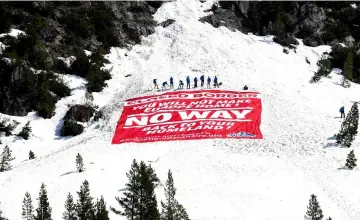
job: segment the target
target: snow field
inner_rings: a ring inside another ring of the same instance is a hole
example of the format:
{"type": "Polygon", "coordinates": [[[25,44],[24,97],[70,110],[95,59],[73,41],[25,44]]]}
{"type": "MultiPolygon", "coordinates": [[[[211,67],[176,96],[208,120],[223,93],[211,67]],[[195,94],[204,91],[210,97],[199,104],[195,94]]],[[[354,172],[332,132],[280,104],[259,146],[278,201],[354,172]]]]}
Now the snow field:
{"type": "MultiPolygon", "coordinates": [[[[325,217],[330,216],[334,219],[351,220],[359,219],[360,190],[357,186],[360,179],[359,168],[352,171],[338,169],[345,164],[346,156],[350,150],[355,148],[355,155],[360,155],[357,137],[351,149],[343,149],[335,147],[331,138],[340,128],[339,109],[343,104],[347,113],[353,102],[358,100],[359,85],[353,84],[347,90],[338,85],[341,77],[335,70],[331,75],[332,79],[324,78],[317,84],[310,84],[309,80],[317,68],[316,62],[324,51],[331,50],[327,45],[311,49],[301,44],[288,54],[282,52],[283,48],[272,41],[272,36],[259,37],[230,31],[223,27],[216,29],[209,24],[198,22],[199,18],[206,15],[203,11],[211,6],[211,2],[200,3],[194,0],[180,0],[164,4],[153,17],[159,22],[171,18],[177,21],[166,28],[157,27],[155,33],[143,39],[142,43],[133,47],[130,51],[113,47],[108,57],[111,63],[105,67],[111,69],[112,79],[108,81],[108,87],[99,93],[94,93],[94,103],[104,110],[105,120],[90,125],[82,135],[71,138],[59,137],[57,132],[70,103],[80,103],[84,94],[84,81],[79,78],[71,77],[64,79],[74,90],[72,95],[58,102],[55,116],[50,119],[38,118],[32,113],[25,117],[14,117],[23,124],[30,119],[34,135],[27,141],[4,138],[4,143],[10,146],[16,159],[12,171],[0,173],[0,208],[9,219],[20,219],[22,200],[26,191],[30,191],[35,206],[41,182],[46,183],[54,220],[61,220],[65,199],[69,191],[77,198],[75,193],[86,178],[89,182],[92,197],[98,198],[103,194],[108,206],[119,208],[114,196],[121,196],[127,180],[125,174],[130,167],[132,160],[157,161],[151,163],[163,184],[169,168],[173,172],[178,199],[185,207],[191,219],[200,220],[234,220],[238,219],[253,220],[302,220],[311,194],[317,195],[325,217]],[[173,76],[176,88],[179,79],[199,77],[201,73],[212,76],[218,75],[223,89],[240,90],[246,83],[253,90],[261,93],[263,109],[261,130],[264,136],[264,140],[235,140],[225,139],[190,141],[156,142],[157,143],[110,145],[111,139],[122,110],[123,101],[128,98],[156,93],[151,88],[153,78],[157,78],[159,84],[173,76]],[[76,153],[82,153],[86,169],[85,173],[74,173],[76,153]],[[27,161],[29,149],[33,151],[38,158],[32,161],[27,161]],[[305,62],[305,56],[310,60],[311,66],[305,62]]],[[[158,187],[156,193],[159,201],[164,198],[163,187],[158,187]]],[[[110,212],[110,219],[126,219],[110,212]]]]}

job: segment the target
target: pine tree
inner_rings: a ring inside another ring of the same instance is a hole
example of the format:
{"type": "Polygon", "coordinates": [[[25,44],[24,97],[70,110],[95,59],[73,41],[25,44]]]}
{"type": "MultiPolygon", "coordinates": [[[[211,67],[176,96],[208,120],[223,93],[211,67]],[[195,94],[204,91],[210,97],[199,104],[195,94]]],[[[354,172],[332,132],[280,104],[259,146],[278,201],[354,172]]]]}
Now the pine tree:
{"type": "Polygon", "coordinates": [[[63,219],[66,220],[77,220],[76,216],[75,205],[73,201],[73,198],[71,194],[69,193],[65,202],[65,212],[63,214],[63,219]]]}
{"type": "Polygon", "coordinates": [[[350,116],[350,121],[349,132],[351,134],[352,138],[353,141],[358,132],[359,114],[358,106],[356,102],[352,105],[352,107],[349,112],[350,116]]]}
{"type": "Polygon", "coordinates": [[[324,77],[328,76],[331,71],[331,63],[330,59],[329,59],[323,55],[319,61],[317,63],[318,69],[317,71],[311,79],[311,83],[317,82],[322,78],[320,77],[326,76],[324,77]]]}
{"type": "Polygon", "coordinates": [[[5,146],[2,153],[1,152],[0,159],[0,172],[8,171],[11,170],[11,166],[10,162],[15,159],[11,155],[12,151],[10,150],[8,146],[5,146]]]}
{"type": "Polygon", "coordinates": [[[351,147],[352,139],[351,135],[349,134],[351,133],[346,133],[341,144],[343,148],[344,147],[348,147],[347,148],[351,147]]]}
{"type": "Polygon", "coordinates": [[[357,160],[354,153],[354,150],[351,150],[347,157],[346,163],[345,166],[351,170],[358,165],[356,163],[357,160]]]}
{"type": "Polygon", "coordinates": [[[139,196],[140,202],[140,209],[139,211],[140,219],[148,219],[155,220],[160,219],[160,215],[159,211],[157,207],[157,202],[155,192],[155,187],[156,187],[159,180],[151,166],[147,166],[142,160],[140,163],[140,168],[139,172],[140,176],[140,193],[139,191],[140,197],[139,196]]]}
{"type": "Polygon", "coordinates": [[[80,190],[81,191],[77,192],[79,198],[78,199],[75,209],[78,220],[91,220],[95,218],[95,213],[93,201],[92,202],[93,198],[91,197],[90,196],[90,191],[89,184],[87,180],[85,180],[80,188],[80,190]]]}
{"type": "Polygon", "coordinates": [[[339,134],[336,135],[337,143],[342,145],[344,147],[350,147],[352,142],[355,138],[358,132],[358,128],[359,114],[357,103],[354,103],[342,124],[341,127],[339,134]]]}
{"type": "Polygon", "coordinates": [[[8,220],[8,219],[2,216],[2,211],[0,209],[0,220],[8,220]]]}
{"type": "Polygon", "coordinates": [[[2,211],[0,209],[0,220],[8,220],[8,219],[2,216],[2,211]]]}
{"type": "Polygon", "coordinates": [[[174,186],[174,184],[172,174],[170,170],[168,172],[168,178],[166,182],[165,195],[166,199],[166,203],[161,202],[162,209],[161,218],[163,220],[173,220],[174,218],[175,209],[176,201],[175,199],[176,189],[174,186]]]}
{"type": "Polygon", "coordinates": [[[31,150],[29,153],[29,160],[35,159],[35,156],[33,152],[31,150]]]}
{"type": "Polygon", "coordinates": [[[106,208],[106,204],[102,196],[101,196],[100,200],[97,200],[95,207],[96,209],[95,220],[109,220],[108,214],[108,210],[106,208]]]}
{"type": "Polygon", "coordinates": [[[120,199],[121,198],[116,197],[116,199],[124,210],[125,211],[119,211],[111,207],[111,209],[114,213],[119,214],[125,216],[129,219],[147,219],[156,220],[160,218],[159,212],[157,208],[157,202],[154,190],[157,185],[159,180],[151,166],[147,166],[142,160],[139,165],[134,159],[130,171],[126,174],[128,178],[129,182],[126,184],[127,188],[127,192],[124,193],[124,197],[120,199]]]}
{"type": "Polygon", "coordinates": [[[84,167],[83,160],[82,156],[78,153],[76,157],[76,168],[79,173],[83,172],[84,171],[84,167]]]}
{"type": "Polygon", "coordinates": [[[22,210],[22,218],[28,220],[33,220],[34,218],[33,214],[34,208],[32,204],[32,201],[31,196],[27,191],[26,193],[23,201],[22,210]]]}
{"type": "Polygon", "coordinates": [[[284,13],[278,13],[276,17],[275,22],[276,35],[277,37],[281,37],[285,36],[285,25],[282,18],[283,14],[284,13]]]}
{"type": "Polygon", "coordinates": [[[186,212],[186,211],[181,204],[180,205],[176,199],[175,200],[176,189],[174,185],[173,177],[171,172],[169,169],[168,174],[168,178],[166,182],[165,193],[166,200],[165,203],[161,201],[162,211],[161,216],[161,220],[188,220],[189,218],[186,212]]]}
{"type": "Polygon", "coordinates": [[[30,122],[29,120],[26,124],[18,134],[17,136],[23,137],[25,140],[29,140],[28,139],[32,130],[32,128],[30,126],[30,122]]]}
{"type": "Polygon", "coordinates": [[[323,216],[321,208],[318,201],[317,202],[317,198],[313,193],[309,201],[309,206],[307,208],[306,216],[305,216],[307,220],[322,220],[323,216]]]}
{"type": "Polygon", "coordinates": [[[138,217],[138,208],[139,204],[138,197],[138,192],[140,187],[139,172],[139,165],[136,161],[135,158],[128,173],[126,173],[126,175],[128,179],[128,183],[126,183],[127,191],[128,192],[124,192],[124,197],[122,198],[117,197],[115,198],[116,200],[124,210],[125,211],[119,211],[111,207],[111,211],[115,212],[114,213],[119,215],[126,216],[128,219],[133,220],[138,217]]]}
{"type": "Polygon", "coordinates": [[[185,209],[181,204],[177,203],[176,208],[175,214],[174,216],[174,220],[190,220],[190,218],[189,218],[187,213],[185,209]]]}
{"type": "Polygon", "coordinates": [[[346,58],[344,65],[343,73],[343,77],[342,86],[347,87],[349,87],[350,84],[349,84],[348,80],[352,81],[353,79],[353,52],[354,51],[350,50],[349,51],[346,58]]]}
{"type": "Polygon", "coordinates": [[[52,209],[50,206],[47,195],[46,187],[44,183],[42,183],[41,188],[39,194],[38,203],[38,207],[36,210],[36,215],[34,216],[34,220],[52,220],[51,216],[52,210],[52,209]]]}

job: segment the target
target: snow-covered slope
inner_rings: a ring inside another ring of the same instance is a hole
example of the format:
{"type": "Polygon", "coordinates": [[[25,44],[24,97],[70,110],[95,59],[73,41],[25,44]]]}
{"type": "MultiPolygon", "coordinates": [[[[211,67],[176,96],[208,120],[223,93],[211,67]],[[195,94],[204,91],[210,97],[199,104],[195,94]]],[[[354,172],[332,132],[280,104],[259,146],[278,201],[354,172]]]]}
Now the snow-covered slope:
{"type": "MultiPolygon", "coordinates": [[[[58,137],[58,131],[69,104],[80,103],[84,94],[84,81],[74,77],[64,78],[74,90],[71,96],[63,99],[57,104],[56,115],[50,119],[40,119],[32,112],[26,117],[13,117],[25,124],[30,119],[34,134],[28,141],[4,138],[2,147],[8,144],[16,157],[12,171],[0,173],[0,208],[9,219],[20,219],[22,200],[26,191],[30,192],[35,201],[42,181],[46,184],[54,220],[61,220],[67,193],[71,192],[75,196],[85,178],[89,181],[92,196],[96,198],[103,195],[108,205],[119,209],[115,196],[121,196],[127,180],[125,175],[133,159],[151,161],[161,181],[165,182],[168,168],[172,170],[174,176],[178,200],[185,206],[191,219],[208,220],[240,219],[245,220],[303,220],[311,193],[317,195],[325,216],[335,219],[350,220],[360,219],[360,190],[358,186],[360,179],[359,168],[351,171],[341,169],[350,150],[336,147],[331,137],[340,129],[339,109],[343,104],[347,112],[358,97],[360,86],[353,83],[347,90],[339,86],[340,75],[334,71],[331,79],[325,78],[318,84],[310,84],[309,80],[317,68],[316,63],[322,53],[331,49],[327,46],[312,48],[300,45],[288,54],[283,53],[283,48],[272,41],[272,37],[259,37],[230,31],[225,28],[216,29],[206,23],[198,22],[199,17],[207,15],[202,11],[211,7],[212,1],[201,3],[195,0],[181,0],[165,3],[154,16],[158,22],[171,18],[177,21],[166,28],[158,27],[153,35],[143,39],[141,44],[133,47],[130,51],[113,47],[108,57],[111,62],[106,68],[112,68],[112,79],[108,81],[108,87],[99,93],[94,93],[94,102],[105,111],[105,119],[97,123],[90,124],[82,135],[71,138],[58,137]],[[154,143],[111,145],[111,139],[125,99],[155,93],[151,88],[153,78],[166,81],[172,75],[176,82],[180,78],[200,76],[200,72],[211,76],[218,75],[224,89],[239,90],[246,84],[253,90],[262,93],[263,108],[261,129],[264,136],[264,140],[211,140],[160,142],[154,143]],[[75,172],[75,157],[77,153],[83,154],[86,171],[80,174],[75,172]],[[33,151],[38,158],[27,161],[29,149],[33,151]],[[305,62],[306,57],[310,60],[311,66],[305,62]]],[[[156,190],[158,200],[163,199],[163,188],[159,186],[156,190]]],[[[356,147],[359,142],[358,137],[354,143],[356,155],[360,153],[356,147]]],[[[111,219],[126,219],[111,213],[111,219]]]]}

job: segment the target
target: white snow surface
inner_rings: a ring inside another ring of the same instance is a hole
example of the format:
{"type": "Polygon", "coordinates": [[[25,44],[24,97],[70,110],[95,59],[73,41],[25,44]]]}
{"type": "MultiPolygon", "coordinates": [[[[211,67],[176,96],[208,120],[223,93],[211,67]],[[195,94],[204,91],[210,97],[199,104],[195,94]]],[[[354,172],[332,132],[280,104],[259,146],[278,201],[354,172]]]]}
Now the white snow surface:
{"type": "Polygon", "coordinates": [[[67,67],[70,67],[72,63],[76,60],[76,57],[75,56],[71,56],[66,58],[62,57],[58,57],[58,59],[63,61],[65,63],[67,67]]]}
{"type": "MultiPolygon", "coordinates": [[[[0,173],[0,208],[5,216],[12,220],[21,219],[21,204],[26,191],[30,192],[36,207],[39,189],[42,182],[46,185],[54,220],[62,220],[65,198],[70,191],[77,200],[76,192],[85,179],[90,182],[91,196],[98,198],[103,195],[108,206],[121,209],[114,197],[122,195],[127,180],[126,175],[133,159],[151,163],[162,183],[166,182],[168,168],[172,170],[177,190],[177,198],[185,207],[191,219],[198,220],[303,220],[311,193],[317,195],[324,215],[333,219],[352,220],[360,219],[360,173],[358,167],[351,171],[342,168],[350,150],[354,149],[356,155],[360,155],[358,136],[350,149],[340,148],[334,144],[333,135],[339,131],[341,124],[339,109],[343,104],[347,113],[353,103],[359,101],[359,85],[353,83],[349,89],[339,86],[341,79],[340,71],[334,70],[329,77],[316,84],[310,84],[309,80],[317,68],[316,63],[323,52],[331,50],[329,46],[306,47],[302,43],[288,54],[283,53],[281,46],[273,42],[271,36],[261,37],[234,32],[222,27],[217,29],[206,23],[198,22],[199,18],[206,15],[203,11],[211,6],[212,2],[201,3],[195,0],[180,0],[165,3],[154,16],[158,23],[172,17],[176,22],[165,28],[158,26],[154,34],[143,38],[141,44],[134,46],[131,50],[112,48],[108,57],[111,62],[105,68],[111,69],[112,79],[107,82],[109,86],[99,93],[94,93],[94,103],[104,110],[105,116],[103,120],[87,124],[85,132],[77,137],[59,137],[62,118],[71,104],[82,102],[85,91],[85,80],[70,76],[64,77],[64,81],[73,89],[72,96],[61,99],[56,106],[56,114],[50,119],[41,119],[33,112],[24,117],[10,117],[21,122],[17,132],[29,119],[34,132],[28,141],[13,137],[4,137],[0,150],[7,144],[16,158],[11,171],[0,173]],[[125,99],[155,93],[151,88],[153,78],[157,78],[160,82],[168,80],[172,76],[176,79],[202,75],[218,76],[224,90],[240,90],[246,83],[251,90],[261,92],[263,106],[261,130],[264,136],[263,140],[232,140],[228,139],[181,141],[111,145],[111,139],[125,99]],[[83,155],[86,170],[82,173],[75,173],[75,159],[77,152],[83,155]],[[31,149],[38,158],[28,161],[28,154],[31,149]],[[305,63],[306,56],[312,64],[305,63]]],[[[164,190],[162,186],[156,189],[157,200],[164,199],[164,190]]],[[[110,212],[110,219],[121,220],[126,218],[110,212]]]]}
{"type": "Polygon", "coordinates": [[[25,32],[17,29],[11,29],[9,33],[6,33],[0,34],[0,38],[1,38],[8,35],[9,36],[11,36],[16,38],[19,36],[17,35],[24,34],[25,36],[25,32]]]}
{"type": "MultiPolygon", "coordinates": [[[[3,37],[7,36],[11,36],[16,38],[19,36],[17,35],[24,34],[26,33],[20,30],[15,29],[11,29],[9,33],[6,33],[0,34],[0,40],[3,37]]],[[[1,42],[0,43],[0,55],[4,49],[5,51],[6,45],[1,42]]]]}

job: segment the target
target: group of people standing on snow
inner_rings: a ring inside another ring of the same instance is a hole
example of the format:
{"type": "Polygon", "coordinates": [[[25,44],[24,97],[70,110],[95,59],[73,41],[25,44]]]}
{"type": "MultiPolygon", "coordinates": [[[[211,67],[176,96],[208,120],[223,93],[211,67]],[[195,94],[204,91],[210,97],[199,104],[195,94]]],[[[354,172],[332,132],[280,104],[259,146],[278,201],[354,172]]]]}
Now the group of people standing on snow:
{"type": "MultiPolygon", "coordinates": [[[[173,77],[170,77],[170,86],[166,81],[162,83],[162,90],[165,90],[168,85],[172,90],[174,87],[174,81],[173,77]]],[[[220,85],[219,85],[217,76],[215,76],[213,80],[215,89],[216,88],[219,88],[220,85]]],[[[200,77],[200,86],[203,87],[205,83],[205,76],[203,75],[201,76],[200,77]]],[[[191,81],[189,75],[188,77],[187,75],[186,80],[187,89],[190,89],[190,83],[191,81]]],[[[196,76],[193,80],[194,84],[193,88],[197,88],[198,86],[198,79],[196,76]]],[[[210,89],[211,87],[211,80],[210,76],[208,76],[207,81],[207,88],[210,89]]],[[[178,89],[183,89],[184,83],[182,80],[179,80],[179,84],[178,89]]],[[[157,79],[155,79],[153,80],[154,88],[157,89],[158,89],[157,79]]]]}

